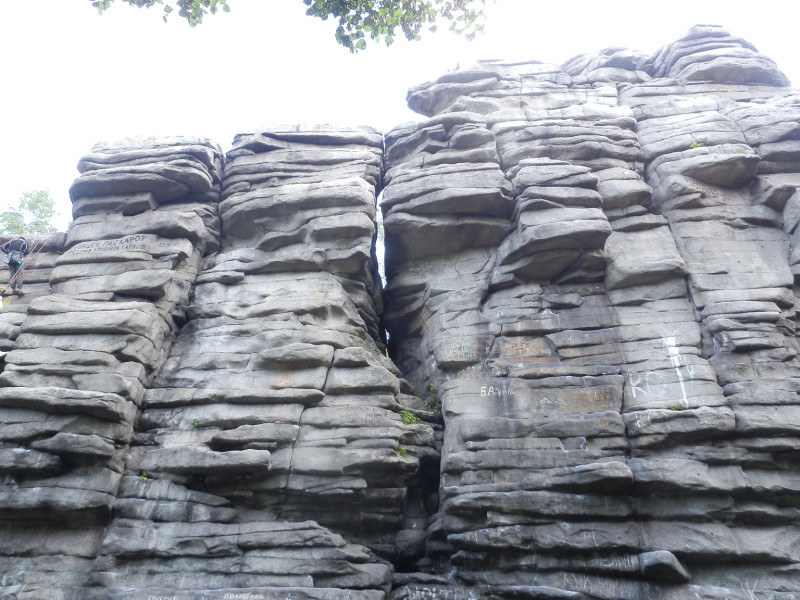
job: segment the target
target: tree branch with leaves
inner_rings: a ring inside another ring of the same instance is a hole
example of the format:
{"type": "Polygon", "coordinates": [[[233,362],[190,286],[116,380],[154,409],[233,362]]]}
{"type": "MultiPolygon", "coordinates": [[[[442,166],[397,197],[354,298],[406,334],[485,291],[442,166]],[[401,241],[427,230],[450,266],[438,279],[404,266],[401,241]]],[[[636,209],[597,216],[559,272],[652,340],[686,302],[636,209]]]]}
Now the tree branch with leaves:
{"type": "MultiPolygon", "coordinates": [[[[302,0],[307,7],[306,14],[325,20],[332,18],[339,20],[335,34],[336,42],[353,52],[365,49],[368,39],[391,45],[399,34],[410,40],[419,40],[424,28],[434,32],[441,20],[450,21],[449,30],[462,34],[468,39],[483,31],[484,11],[486,0],[302,0]]],[[[120,0],[125,3],[140,8],[151,8],[157,5],[163,6],[165,22],[177,6],[179,16],[184,17],[192,27],[201,23],[207,14],[214,14],[219,11],[230,12],[227,0],[120,0]]],[[[114,0],[89,0],[101,14],[110,7],[114,0]]]]}
{"type": "Polygon", "coordinates": [[[422,31],[426,26],[431,31],[435,31],[440,20],[444,19],[450,22],[450,29],[471,39],[483,30],[485,0],[302,0],[309,7],[306,14],[326,20],[330,17],[338,19],[339,23],[335,35],[337,42],[353,52],[365,49],[367,37],[376,41],[384,41],[388,46],[393,43],[399,31],[407,40],[418,40],[422,31]]]}
{"type": "MultiPolygon", "coordinates": [[[[151,8],[157,5],[162,5],[164,13],[162,19],[166,22],[177,6],[179,16],[186,19],[192,28],[202,22],[207,13],[214,14],[219,11],[229,12],[230,8],[225,0],[175,0],[175,2],[165,2],[161,0],[121,0],[130,5],[141,8],[151,8]]],[[[114,0],[90,0],[100,14],[109,8],[114,0]]]]}

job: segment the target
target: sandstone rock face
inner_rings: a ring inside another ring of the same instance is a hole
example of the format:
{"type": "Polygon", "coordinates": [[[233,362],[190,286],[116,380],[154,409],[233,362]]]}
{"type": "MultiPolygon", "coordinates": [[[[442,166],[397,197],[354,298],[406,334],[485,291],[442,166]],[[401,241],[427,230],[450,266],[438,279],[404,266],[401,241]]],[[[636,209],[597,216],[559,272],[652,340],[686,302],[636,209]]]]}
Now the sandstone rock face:
{"type": "Polygon", "coordinates": [[[387,247],[386,323],[393,357],[409,379],[442,405],[445,422],[439,514],[429,527],[429,538],[439,540],[442,571],[452,568],[449,586],[409,582],[395,591],[396,598],[425,598],[435,587],[443,597],[567,598],[791,598],[800,590],[800,527],[797,510],[798,347],[795,335],[795,245],[800,99],[772,62],[718,27],[700,26],[650,58],[617,48],[569,60],[562,68],[536,63],[485,62],[409,91],[409,105],[431,118],[387,134],[384,206],[387,247]]]}
{"type": "Polygon", "coordinates": [[[75,220],[58,255],[37,258],[34,281],[44,279],[48,295],[37,289],[9,306],[2,325],[8,329],[0,391],[0,471],[4,474],[0,596],[11,598],[117,598],[235,596],[382,599],[390,589],[393,561],[424,559],[425,496],[437,493],[439,460],[433,428],[404,408],[428,417],[387,356],[379,327],[380,287],[374,250],[376,192],[382,176],[382,135],[370,130],[277,130],[239,136],[226,160],[216,143],[192,139],[139,140],[99,146],[79,162],[82,174],[71,187],[75,220]]]}
{"type": "Polygon", "coordinates": [[[561,66],[488,60],[409,91],[409,105],[429,118],[382,133],[366,128],[280,126],[238,135],[226,156],[214,141],[186,138],[141,139],[98,145],[82,159],[71,192],[75,220],[68,233],[41,240],[21,295],[0,312],[0,597],[12,599],[291,598],[295,600],[477,600],[498,598],[790,600],[800,594],[800,374],[796,333],[796,280],[800,275],[800,98],[771,60],[717,26],[700,26],[650,57],[619,47],[576,57],[561,66]],[[382,291],[376,255],[376,198],[382,192],[388,284],[382,291]]]}

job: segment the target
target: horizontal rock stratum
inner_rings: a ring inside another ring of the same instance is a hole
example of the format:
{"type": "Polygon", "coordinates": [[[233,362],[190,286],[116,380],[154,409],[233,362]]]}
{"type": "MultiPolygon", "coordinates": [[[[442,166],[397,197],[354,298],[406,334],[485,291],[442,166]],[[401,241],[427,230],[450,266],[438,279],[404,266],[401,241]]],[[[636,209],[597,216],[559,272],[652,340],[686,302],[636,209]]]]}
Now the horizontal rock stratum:
{"type": "Polygon", "coordinates": [[[143,138],[98,145],[78,162],[80,174],[70,189],[74,220],[68,232],[35,242],[23,289],[0,313],[0,598],[15,600],[287,599],[296,600],[651,600],[794,600],[800,596],[800,368],[796,310],[800,264],[800,95],[771,60],[718,26],[701,25],[649,57],[620,47],[576,57],[559,67],[535,62],[485,61],[410,90],[408,105],[427,118],[383,133],[369,128],[279,126],[238,135],[226,154],[210,139],[143,138]],[[378,242],[385,245],[385,288],[379,275],[378,242]],[[385,236],[375,220],[379,193],[385,236]]]}

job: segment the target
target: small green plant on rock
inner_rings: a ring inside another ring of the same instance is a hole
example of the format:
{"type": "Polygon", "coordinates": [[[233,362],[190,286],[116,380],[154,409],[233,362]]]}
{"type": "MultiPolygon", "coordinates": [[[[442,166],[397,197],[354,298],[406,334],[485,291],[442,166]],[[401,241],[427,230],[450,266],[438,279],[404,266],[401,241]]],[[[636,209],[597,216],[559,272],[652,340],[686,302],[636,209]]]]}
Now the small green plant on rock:
{"type": "Polygon", "coordinates": [[[401,457],[405,457],[407,453],[407,449],[402,446],[398,446],[396,450],[397,454],[401,456],[401,457]]]}
{"type": "Polygon", "coordinates": [[[366,333],[361,333],[357,332],[355,333],[351,333],[349,334],[352,339],[353,346],[359,346],[363,347],[367,344],[368,340],[366,333]]]}
{"type": "Polygon", "coordinates": [[[399,414],[403,423],[407,425],[418,424],[421,422],[421,419],[413,415],[410,411],[402,410],[399,414]]]}
{"type": "Polygon", "coordinates": [[[677,411],[681,411],[686,409],[687,407],[679,403],[667,407],[669,408],[669,410],[677,411]]]}
{"type": "Polygon", "coordinates": [[[138,473],[138,477],[141,481],[146,482],[151,479],[155,479],[155,477],[143,471],[139,471],[138,473]]]}
{"type": "Polygon", "coordinates": [[[691,143],[689,147],[690,149],[694,149],[699,148],[704,146],[704,143],[702,142],[695,141],[691,143]]]}
{"type": "Polygon", "coordinates": [[[412,388],[412,394],[416,397],[421,400],[428,410],[436,413],[437,414],[441,414],[442,405],[441,401],[438,397],[438,387],[433,384],[429,383],[425,385],[427,393],[424,397],[416,388],[412,388]]]}
{"type": "Polygon", "coordinates": [[[194,427],[198,427],[200,426],[200,422],[199,419],[195,418],[194,417],[191,421],[192,426],[194,427]]]}
{"type": "Polygon", "coordinates": [[[431,383],[426,383],[426,397],[422,399],[427,408],[437,414],[442,414],[442,403],[438,396],[438,386],[431,383]]]}

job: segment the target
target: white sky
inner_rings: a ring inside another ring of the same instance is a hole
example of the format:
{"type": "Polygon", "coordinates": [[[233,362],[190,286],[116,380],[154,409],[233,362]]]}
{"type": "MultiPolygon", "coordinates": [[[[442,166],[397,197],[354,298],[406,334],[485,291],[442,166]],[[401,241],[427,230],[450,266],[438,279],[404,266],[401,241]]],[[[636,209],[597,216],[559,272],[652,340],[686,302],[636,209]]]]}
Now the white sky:
{"type": "Polygon", "coordinates": [[[669,2],[597,0],[498,0],[490,6],[486,34],[470,43],[443,30],[416,43],[398,42],[388,49],[374,45],[354,56],[334,43],[334,22],[307,17],[302,0],[229,0],[232,12],[207,17],[205,24],[193,29],[174,13],[167,26],[160,19],[162,9],[138,10],[118,1],[101,17],[87,0],[5,0],[0,11],[0,80],[3,92],[0,102],[0,210],[17,201],[23,191],[48,188],[63,215],[58,224],[63,228],[70,218],[68,187],[78,174],[74,165],[96,142],[140,135],[186,135],[211,137],[227,151],[234,135],[273,123],[306,123],[367,124],[384,130],[418,117],[405,106],[406,89],[483,58],[528,58],[559,64],[574,55],[620,45],[649,53],[674,40],[696,23],[716,23],[750,42],[774,60],[795,85],[800,85],[800,53],[796,42],[800,3],[796,0],[742,2],[735,0],[673,0],[669,2]]]}

